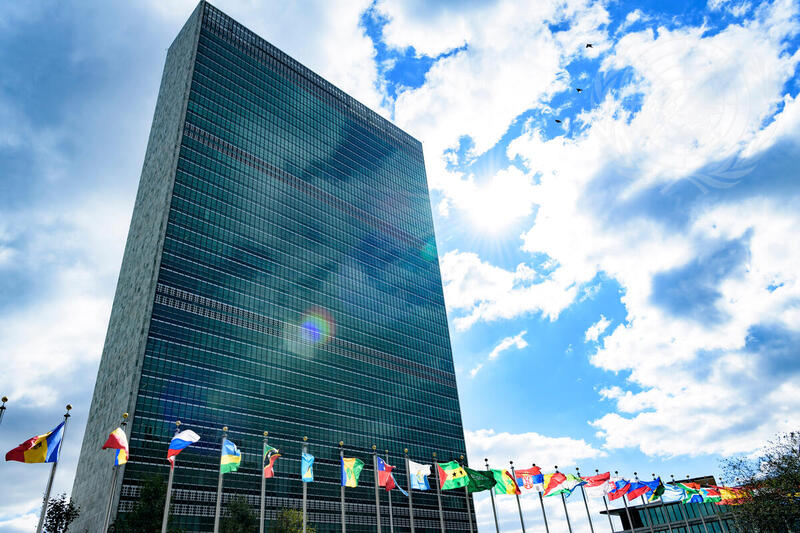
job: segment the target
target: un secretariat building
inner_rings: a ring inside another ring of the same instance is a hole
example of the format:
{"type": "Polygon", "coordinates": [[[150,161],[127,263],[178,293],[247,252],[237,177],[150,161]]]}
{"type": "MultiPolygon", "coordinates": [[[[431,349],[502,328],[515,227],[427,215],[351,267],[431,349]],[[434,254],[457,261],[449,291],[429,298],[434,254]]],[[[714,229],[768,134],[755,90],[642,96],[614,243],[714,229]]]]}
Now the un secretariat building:
{"type": "MultiPolygon", "coordinates": [[[[308,485],[309,520],[322,532],[340,530],[338,441],[344,441],[345,454],[367,463],[359,487],[347,489],[347,531],[375,531],[371,447],[389,451],[388,463],[398,465],[398,482],[405,488],[404,447],[413,461],[430,463],[434,451],[443,462],[466,453],[421,143],[204,1],[200,3],[169,48],[73,491],[82,512],[72,531],[101,531],[113,465],[112,453],[99,451],[109,432],[119,425],[121,412],[129,412],[130,461],[118,474],[111,518],[129,512],[138,499],[142,480],[155,474],[167,478],[166,451],[178,419],[202,438],[178,457],[172,500],[172,524],[188,532],[212,530],[222,427],[229,426],[229,437],[244,452],[241,470],[225,476],[225,499],[243,495],[258,510],[263,432],[269,430],[269,443],[281,450],[274,478],[267,480],[267,521],[282,509],[301,506],[300,456],[302,437],[308,436],[309,452],[316,456],[315,482],[308,485]]],[[[442,493],[446,530],[468,530],[467,503],[462,490],[442,493]]],[[[414,491],[415,526],[418,531],[439,531],[436,494],[414,491]]],[[[407,498],[392,490],[396,529],[409,530],[407,498]]]]}

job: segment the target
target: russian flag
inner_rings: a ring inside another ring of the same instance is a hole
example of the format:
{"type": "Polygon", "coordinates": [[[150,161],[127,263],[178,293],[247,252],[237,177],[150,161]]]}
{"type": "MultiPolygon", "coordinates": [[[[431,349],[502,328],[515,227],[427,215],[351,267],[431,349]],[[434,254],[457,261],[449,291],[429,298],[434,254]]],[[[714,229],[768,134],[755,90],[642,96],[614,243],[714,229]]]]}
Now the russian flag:
{"type": "Polygon", "coordinates": [[[609,500],[614,500],[626,494],[630,490],[631,484],[628,480],[621,479],[617,481],[611,482],[610,481],[607,489],[607,493],[609,500]]]}
{"type": "Polygon", "coordinates": [[[649,486],[641,481],[635,481],[631,483],[627,493],[627,497],[629,501],[633,501],[636,498],[645,494],[651,490],[649,486]]]}
{"type": "Polygon", "coordinates": [[[201,437],[191,430],[184,430],[174,436],[170,443],[166,458],[174,469],[174,457],[178,455],[185,448],[199,441],[201,437]]]}
{"type": "Polygon", "coordinates": [[[377,465],[379,485],[389,491],[396,487],[395,481],[392,475],[393,466],[389,465],[381,458],[377,456],[377,465]]]}

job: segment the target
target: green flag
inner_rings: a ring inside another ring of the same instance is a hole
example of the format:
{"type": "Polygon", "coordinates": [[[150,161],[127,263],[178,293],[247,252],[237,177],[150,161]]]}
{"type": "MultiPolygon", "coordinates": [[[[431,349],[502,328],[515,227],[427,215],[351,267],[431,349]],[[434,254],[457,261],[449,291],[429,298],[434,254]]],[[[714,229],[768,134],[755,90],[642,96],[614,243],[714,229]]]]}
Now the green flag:
{"type": "Polygon", "coordinates": [[[469,479],[466,472],[457,461],[451,461],[447,463],[435,463],[438,470],[440,486],[440,490],[447,490],[459,488],[466,486],[469,482],[469,479]]]}
{"type": "Polygon", "coordinates": [[[496,483],[493,473],[490,471],[486,471],[474,470],[467,467],[463,467],[469,479],[467,487],[469,493],[479,492],[492,489],[496,483]]]}

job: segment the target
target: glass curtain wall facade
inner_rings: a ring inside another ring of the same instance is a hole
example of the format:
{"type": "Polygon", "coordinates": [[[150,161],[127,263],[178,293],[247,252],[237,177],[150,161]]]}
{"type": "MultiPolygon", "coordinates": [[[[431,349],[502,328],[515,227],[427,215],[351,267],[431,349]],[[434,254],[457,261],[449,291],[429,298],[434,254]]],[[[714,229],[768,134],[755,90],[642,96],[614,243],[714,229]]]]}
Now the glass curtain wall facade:
{"type": "MultiPolygon", "coordinates": [[[[348,531],[375,531],[375,513],[371,446],[390,451],[386,461],[397,466],[397,481],[405,488],[404,447],[413,461],[429,463],[435,451],[443,462],[466,454],[422,149],[420,143],[204,1],[196,12],[198,29],[185,37],[194,40],[173,169],[164,179],[172,180],[165,221],[153,261],[157,275],[150,295],[142,353],[131,356],[137,374],[129,400],[97,399],[106,370],[104,352],[84,448],[98,438],[88,434],[101,410],[131,411],[131,462],[125,467],[114,506],[120,515],[131,510],[146,476],[169,474],[165,453],[177,420],[200,435],[201,441],[178,455],[174,482],[172,523],[188,532],[212,530],[222,426],[244,454],[240,471],[224,475],[224,500],[243,495],[258,511],[263,431],[269,431],[269,444],[280,449],[275,478],[266,480],[268,520],[284,507],[301,507],[300,456],[303,435],[308,437],[309,452],[316,457],[314,482],[308,486],[310,522],[320,531],[340,531],[338,441],[344,441],[345,455],[365,461],[359,487],[346,489],[348,531]]],[[[465,492],[458,490],[442,493],[447,530],[468,530],[465,492]]],[[[436,494],[414,493],[416,530],[439,531],[436,494]]],[[[394,527],[399,531],[409,530],[407,499],[393,490],[394,527]]],[[[89,467],[79,467],[75,494],[84,497],[89,467]]],[[[383,522],[388,529],[387,495],[381,491],[383,522]]],[[[122,270],[133,255],[130,235],[122,270]]],[[[113,351],[111,325],[105,351],[113,351]]]]}
{"type": "Polygon", "coordinates": [[[713,503],[669,503],[663,504],[657,502],[646,505],[628,505],[633,527],[628,521],[625,509],[614,509],[609,511],[621,521],[623,531],[665,533],[729,533],[737,531],[734,519],[727,506],[719,506],[713,503]]]}

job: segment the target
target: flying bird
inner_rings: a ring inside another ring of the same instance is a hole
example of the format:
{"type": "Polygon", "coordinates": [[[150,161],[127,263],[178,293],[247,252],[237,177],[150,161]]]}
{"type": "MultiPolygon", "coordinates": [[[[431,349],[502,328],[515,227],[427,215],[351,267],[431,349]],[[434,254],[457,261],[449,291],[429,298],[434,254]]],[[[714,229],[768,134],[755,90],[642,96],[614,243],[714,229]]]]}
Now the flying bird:
{"type": "Polygon", "coordinates": [[[557,119],[555,119],[555,122],[559,124],[563,123],[562,122],[561,120],[557,119]]]}
{"type": "Polygon", "coordinates": [[[588,48],[593,48],[593,45],[591,43],[587,43],[585,47],[588,48]]]}
{"type": "Polygon", "coordinates": [[[576,91],[579,93],[583,91],[584,90],[580,88],[576,88],[576,91]]]}

